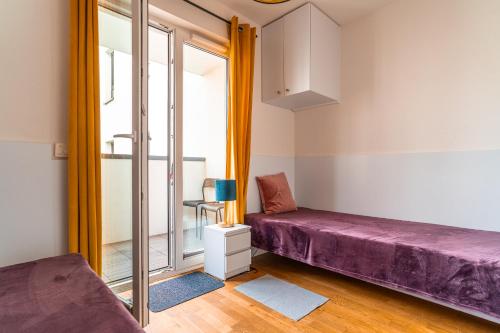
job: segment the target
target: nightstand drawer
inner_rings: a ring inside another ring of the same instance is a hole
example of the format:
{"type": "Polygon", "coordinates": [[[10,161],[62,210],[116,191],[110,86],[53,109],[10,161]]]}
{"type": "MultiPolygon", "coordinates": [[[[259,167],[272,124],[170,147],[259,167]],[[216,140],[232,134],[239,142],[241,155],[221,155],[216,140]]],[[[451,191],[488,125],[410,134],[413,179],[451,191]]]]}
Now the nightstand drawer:
{"type": "Polygon", "coordinates": [[[251,263],[251,229],[249,225],[237,224],[232,227],[226,228],[222,228],[216,225],[210,225],[205,227],[204,232],[204,268],[205,272],[218,278],[224,280],[242,273],[249,271],[251,263]]]}
{"type": "Polygon", "coordinates": [[[228,273],[247,266],[250,266],[251,262],[251,249],[248,249],[248,250],[230,255],[226,256],[225,269],[225,273],[228,273]]]}
{"type": "Polygon", "coordinates": [[[228,255],[245,250],[250,248],[251,237],[251,233],[249,232],[246,232],[235,235],[233,235],[225,237],[225,254],[228,255]]]}

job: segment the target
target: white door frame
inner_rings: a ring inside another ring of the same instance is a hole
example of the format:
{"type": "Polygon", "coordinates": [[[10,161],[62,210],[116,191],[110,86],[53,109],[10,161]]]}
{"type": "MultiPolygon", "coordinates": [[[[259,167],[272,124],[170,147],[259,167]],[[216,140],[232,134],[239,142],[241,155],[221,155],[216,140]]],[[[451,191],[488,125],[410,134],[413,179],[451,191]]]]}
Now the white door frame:
{"type": "Polygon", "coordinates": [[[176,28],[175,39],[174,46],[175,44],[175,83],[176,87],[175,92],[176,100],[175,115],[176,113],[175,122],[176,129],[175,132],[175,145],[176,169],[175,180],[176,184],[175,191],[175,196],[177,200],[175,200],[175,226],[174,230],[175,234],[175,250],[174,254],[175,262],[175,272],[181,272],[196,268],[203,264],[204,258],[203,253],[184,258],[183,251],[184,247],[183,224],[183,132],[183,45],[190,41],[191,33],[181,28],[176,28]]]}
{"type": "Polygon", "coordinates": [[[132,196],[133,262],[133,277],[132,282],[133,304],[132,311],[134,316],[141,326],[145,327],[149,322],[149,311],[148,307],[149,293],[149,241],[148,218],[148,119],[148,41],[148,0],[132,0],[132,7],[132,119],[133,139],[132,166],[132,196]]]}

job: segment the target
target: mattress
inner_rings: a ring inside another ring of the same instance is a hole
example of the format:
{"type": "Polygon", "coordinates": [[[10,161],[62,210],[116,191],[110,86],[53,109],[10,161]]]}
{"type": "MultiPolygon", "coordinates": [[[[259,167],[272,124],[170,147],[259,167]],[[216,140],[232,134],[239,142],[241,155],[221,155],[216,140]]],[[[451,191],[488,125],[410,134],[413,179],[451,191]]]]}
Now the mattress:
{"type": "Polygon", "coordinates": [[[267,215],[261,213],[245,215],[245,223],[252,227],[252,246],[306,263],[370,282],[429,298],[460,308],[473,310],[500,319],[500,233],[460,228],[447,226],[387,219],[300,208],[295,212],[267,215]]]}
{"type": "Polygon", "coordinates": [[[87,263],[80,255],[71,254],[62,256],[43,259],[16,265],[0,268],[0,332],[13,333],[17,332],[56,333],[61,332],[84,333],[112,333],[116,332],[127,333],[144,332],[132,316],[106,285],[90,268],[87,263]]]}

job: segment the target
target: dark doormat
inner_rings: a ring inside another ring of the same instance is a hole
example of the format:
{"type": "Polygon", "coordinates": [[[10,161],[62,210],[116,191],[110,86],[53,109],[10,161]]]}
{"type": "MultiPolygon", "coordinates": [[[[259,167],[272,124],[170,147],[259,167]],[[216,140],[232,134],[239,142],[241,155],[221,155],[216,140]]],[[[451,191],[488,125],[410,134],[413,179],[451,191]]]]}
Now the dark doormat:
{"type": "Polygon", "coordinates": [[[175,278],[150,286],[149,291],[149,309],[153,312],[159,312],[199,296],[220,288],[224,286],[224,283],[202,272],[195,272],[175,278]]]}

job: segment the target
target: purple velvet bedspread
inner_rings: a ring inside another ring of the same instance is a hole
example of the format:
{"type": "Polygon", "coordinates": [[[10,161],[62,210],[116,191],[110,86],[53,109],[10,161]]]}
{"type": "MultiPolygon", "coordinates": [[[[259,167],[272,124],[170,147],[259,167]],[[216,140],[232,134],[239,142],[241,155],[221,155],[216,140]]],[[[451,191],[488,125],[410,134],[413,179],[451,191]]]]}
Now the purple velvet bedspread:
{"type": "Polygon", "coordinates": [[[402,221],[299,208],[296,212],[269,215],[261,214],[246,214],[245,223],[252,227],[252,246],[303,262],[367,281],[429,297],[461,307],[478,311],[500,319],[500,233],[459,228],[432,224],[402,221]]]}
{"type": "Polygon", "coordinates": [[[56,333],[62,332],[83,333],[91,333],[95,332],[104,333],[127,333],[144,332],[135,320],[107,286],[90,268],[87,263],[80,255],[73,254],[38,260],[11,266],[0,268],[0,332],[13,333],[17,332],[56,333]]]}

